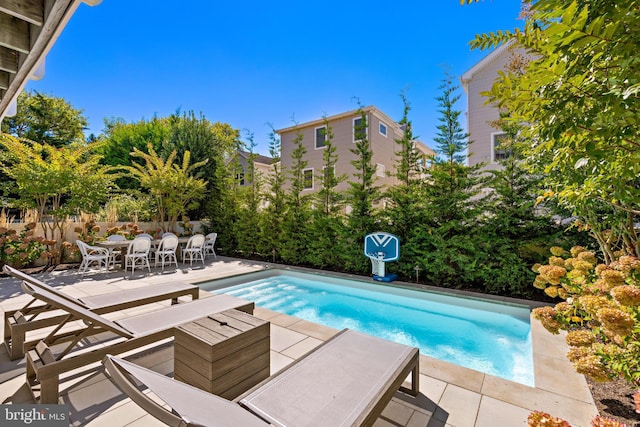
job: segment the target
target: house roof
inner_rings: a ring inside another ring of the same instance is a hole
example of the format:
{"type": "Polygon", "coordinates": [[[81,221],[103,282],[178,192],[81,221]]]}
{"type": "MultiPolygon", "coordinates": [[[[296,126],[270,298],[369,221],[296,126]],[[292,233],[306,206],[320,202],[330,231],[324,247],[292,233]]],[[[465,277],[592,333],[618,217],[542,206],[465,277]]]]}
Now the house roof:
{"type": "Polygon", "coordinates": [[[0,120],[6,115],[11,115],[15,109],[15,102],[19,93],[23,90],[29,80],[41,78],[44,74],[45,57],[77,8],[83,2],[93,6],[99,4],[102,0],[13,0],[0,2],[0,120]]]}
{"type": "Polygon", "coordinates": [[[508,42],[496,48],[483,58],[477,63],[467,71],[463,73],[460,79],[465,93],[468,93],[468,83],[472,80],[473,76],[482,70],[498,58],[512,46],[513,42],[508,42]]]}
{"type": "Polygon", "coordinates": [[[248,159],[251,155],[255,156],[254,158],[254,162],[263,164],[270,165],[273,163],[273,159],[270,157],[262,155],[239,150],[238,154],[246,159],[248,159]]]}
{"type": "MultiPolygon", "coordinates": [[[[311,121],[298,124],[285,128],[274,131],[278,134],[280,134],[300,129],[309,127],[322,126],[325,121],[331,122],[337,120],[348,117],[356,116],[360,113],[360,109],[359,109],[349,111],[318,119],[311,121]]],[[[365,106],[361,110],[367,113],[372,112],[387,122],[399,128],[399,126],[396,121],[392,119],[380,110],[374,106],[365,106]]]]}

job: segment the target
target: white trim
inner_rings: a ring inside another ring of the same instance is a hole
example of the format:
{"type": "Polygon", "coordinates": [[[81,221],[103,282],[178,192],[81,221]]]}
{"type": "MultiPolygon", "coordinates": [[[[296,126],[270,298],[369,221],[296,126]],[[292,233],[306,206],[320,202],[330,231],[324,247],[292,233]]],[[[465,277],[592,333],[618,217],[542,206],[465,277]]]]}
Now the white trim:
{"type": "Polygon", "coordinates": [[[303,191],[306,190],[313,190],[314,188],[315,179],[314,172],[314,168],[306,168],[302,170],[303,187],[303,191]],[[311,173],[311,187],[305,187],[306,180],[305,176],[305,172],[307,172],[308,171],[312,172],[311,173]]]}
{"type": "Polygon", "coordinates": [[[324,125],[323,126],[315,127],[314,130],[314,149],[316,150],[320,150],[325,148],[326,147],[327,135],[327,127],[328,126],[324,125]],[[317,133],[318,129],[322,129],[324,128],[325,130],[323,145],[320,147],[318,147],[318,135],[317,133]]]}
{"type": "Polygon", "coordinates": [[[388,127],[384,122],[380,121],[379,122],[379,133],[385,137],[386,138],[387,138],[388,132],[388,127]],[[381,130],[381,129],[383,126],[385,130],[384,134],[381,130]]]}
{"type": "MultiPolygon", "coordinates": [[[[352,121],[352,142],[354,143],[358,141],[355,138],[355,121],[358,120],[362,120],[362,116],[357,116],[359,117],[354,117],[352,121]]],[[[365,115],[366,119],[367,125],[365,129],[365,138],[368,138],[368,131],[370,123],[370,119],[369,119],[368,115],[365,115]]]]}
{"type": "Polygon", "coordinates": [[[501,135],[506,135],[506,132],[502,131],[497,131],[499,132],[493,132],[490,134],[491,154],[491,163],[496,164],[498,163],[495,158],[495,140],[496,136],[501,135]]]}

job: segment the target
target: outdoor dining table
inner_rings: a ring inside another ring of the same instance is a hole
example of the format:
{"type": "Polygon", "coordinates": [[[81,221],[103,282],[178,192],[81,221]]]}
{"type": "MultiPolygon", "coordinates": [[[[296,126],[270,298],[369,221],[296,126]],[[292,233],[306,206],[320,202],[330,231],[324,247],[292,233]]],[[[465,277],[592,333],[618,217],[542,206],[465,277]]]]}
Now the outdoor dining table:
{"type": "MultiPolygon", "coordinates": [[[[126,252],[132,241],[133,240],[113,241],[106,241],[98,241],[94,242],[94,245],[112,250],[115,249],[119,249],[123,252],[123,256],[121,258],[121,266],[124,271],[125,267],[126,262],[125,257],[126,252]]],[[[181,249],[182,245],[186,244],[190,238],[188,235],[184,237],[179,237],[178,240],[179,245],[178,250],[176,256],[180,259],[181,249]]],[[[157,247],[160,243],[162,239],[152,239],[151,242],[152,247],[157,247]]]]}

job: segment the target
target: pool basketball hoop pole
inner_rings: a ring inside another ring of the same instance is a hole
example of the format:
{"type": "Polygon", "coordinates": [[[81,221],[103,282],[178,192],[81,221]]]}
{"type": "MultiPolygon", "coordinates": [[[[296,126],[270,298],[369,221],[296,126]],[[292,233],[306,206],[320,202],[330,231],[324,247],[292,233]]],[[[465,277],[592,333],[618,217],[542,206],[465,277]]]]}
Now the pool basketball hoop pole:
{"type": "Polygon", "coordinates": [[[397,274],[386,274],[385,269],[385,263],[395,261],[399,258],[399,240],[397,236],[384,232],[377,232],[366,235],[364,243],[364,254],[371,260],[372,266],[372,273],[374,280],[391,282],[397,278],[397,274]]]}

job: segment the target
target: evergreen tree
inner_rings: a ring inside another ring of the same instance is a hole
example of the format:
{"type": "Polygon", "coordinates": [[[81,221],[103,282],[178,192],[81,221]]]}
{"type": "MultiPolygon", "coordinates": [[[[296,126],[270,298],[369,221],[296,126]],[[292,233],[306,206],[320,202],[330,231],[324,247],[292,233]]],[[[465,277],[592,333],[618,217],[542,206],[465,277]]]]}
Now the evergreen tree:
{"type": "Polygon", "coordinates": [[[246,146],[248,153],[246,160],[247,164],[243,171],[239,171],[238,178],[244,180],[245,186],[240,186],[238,189],[239,202],[238,200],[239,217],[234,231],[238,242],[238,250],[243,252],[246,256],[253,256],[260,252],[261,245],[260,218],[261,214],[260,205],[261,200],[262,178],[257,172],[255,168],[255,161],[258,155],[254,152],[256,145],[252,132],[247,132],[247,141],[246,146]]]}
{"type": "Polygon", "coordinates": [[[387,206],[383,213],[387,218],[386,222],[390,227],[390,231],[398,236],[401,242],[406,241],[411,235],[415,224],[420,221],[421,213],[424,209],[421,191],[422,176],[426,160],[416,149],[411,120],[409,119],[410,105],[404,93],[400,93],[404,105],[403,116],[399,123],[404,131],[401,139],[394,139],[398,149],[395,174],[398,184],[388,189],[386,193],[387,206]]]}
{"type": "Polygon", "coordinates": [[[309,218],[311,214],[310,196],[304,193],[305,189],[308,185],[309,176],[305,172],[308,163],[304,158],[307,151],[303,144],[304,136],[299,129],[298,133],[292,142],[294,147],[291,154],[292,162],[291,170],[288,171],[290,187],[286,197],[286,202],[285,221],[283,225],[284,233],[284,238],[280,254],[285,262],[295,264],[299,264],[303,262],[304,258],[304,252],[307,246],[307,226],[309,218]]]}
{"type": "Polygon", "coordinates": [[[308,245],[306,253],[307,262],[311,265],[320,268],[332,267],[336,268],[340,265],[339,254],[331,249],[342,233],[343,224],[340,212],[344,207],[344,196],[336,190],[337,185],[347,179],[345,174],[336,174],[336,164],[338,159],[336,148],[333,144],[333,130],[325,116],[324,121],[325,141],[323,150],[323,166],[316,176],[321,188],[316,194],[316,203],[311,222],[308,228],[308,245]]]}
{"type": "Polygon", "coordinates": [[[269,136],[269,154],[272,159],[271,173],[267,176],[267,183],[268,189],[266,196],[267,205],[265,215],[262,216],[263,220],[263,228],[265,249],[268,255],[271,254],[274,260],[279,255],[279,251],[282,246],[283,238],[283,226],[284,216],[286,208],[285,203],[285,193],[284,186],[287,172],[282,168],[281,161],[281,141],[272,126],[269,136]]]}
{"type": "Polygon", "coordinates": [[[365,236],[369,233],[375,231],[376,223],[374,212],[374,203],[380,199],[380,188],[375,185],[375,177],[376,169],[372,161],[373,156],[368,137],[368,114],[360,107],[359,111],[360,119],[354,128],[355,145],[350,151],[356,155],[356,159],[350,162],[356,169],[353,179],[349,181],[348,200],[351,210],[347,220],[346,235],[339,241],[343,246],[339,251],[346,257],[343,264],[346,268],[359,273],[364,273],[368,268],[368,261],[362,254],[362,247],[365,236]]]}
{"type": "Polygon", "coordinates": [[[417,257],[418,267],[424,271],[430,283],[451,287],[470,286],[478,286],[477,265],[483,262],[487,255],[481,251],[475,236],[485,211],[481,190],[485,180],[479,174],[480,165],[470,167],[465,165],[465,153],[468,143],[466,134],[462,132],[459,121],[460,111],[455,110],[455,102],[459,97],[456,92],[458,88],[454,83],[451,75],[447,74],[441,86],[442,95],[437,98],[441,116],[437,136],[433,139],[437,144],[438,157],[434,158],[423,187],[423,198],[425,205],[422,220],[417,223],[413,235],[405,245],[405,251],[412,251],[417,257]]]}

